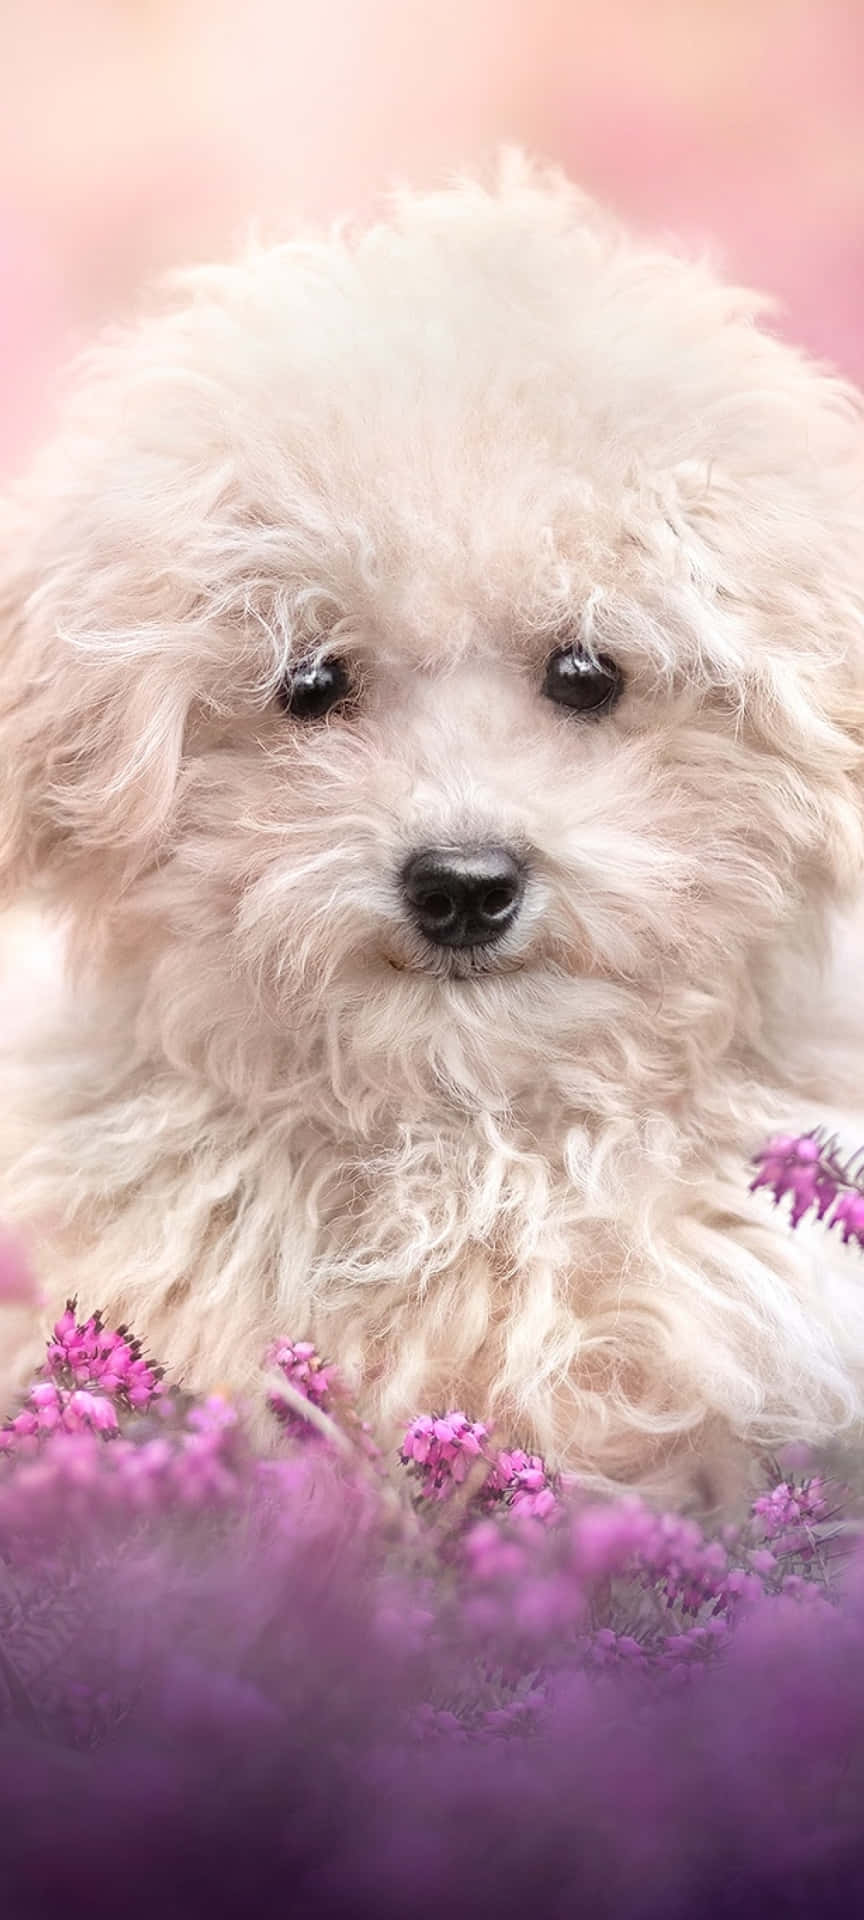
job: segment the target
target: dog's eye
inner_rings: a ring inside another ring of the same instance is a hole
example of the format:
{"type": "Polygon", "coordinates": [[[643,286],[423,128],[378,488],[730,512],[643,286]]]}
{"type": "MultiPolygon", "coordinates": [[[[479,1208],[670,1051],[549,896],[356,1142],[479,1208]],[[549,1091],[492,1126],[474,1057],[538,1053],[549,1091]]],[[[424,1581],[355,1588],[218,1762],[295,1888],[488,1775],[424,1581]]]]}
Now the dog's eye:
{"type": "Polygon", "coordinates": [[[543,687],[544,695],[557,703],[579,712],[598,714],[610,709],[619,698],[623,685],[623,677],[615,662],[607,655],[590,656],[577,645],[559,647],[550,656],[547,662],[543,687]]]}
{"type": "Polygon", "coordinates": [[[293,717],[305,721],[320,719],[349,700],[352,692],[351,676],[346,662],[337,655],[299,664],[286,675],[279,688],[279,699],[284,710],[293,717]]]}

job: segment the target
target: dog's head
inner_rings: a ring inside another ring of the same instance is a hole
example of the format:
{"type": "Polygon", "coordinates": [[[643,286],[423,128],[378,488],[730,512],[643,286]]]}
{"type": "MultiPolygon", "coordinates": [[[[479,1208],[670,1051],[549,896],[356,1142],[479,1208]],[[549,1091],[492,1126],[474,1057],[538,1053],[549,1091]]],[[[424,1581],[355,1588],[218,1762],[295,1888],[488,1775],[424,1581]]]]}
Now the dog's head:
{"type": "Polygon", "coordinates": [[[576,1104],[614,1106],[621,1086],[672,1092],[687,1058],[705,1063],[731,1042],[761,963],[809,910],[854,882],[862,863],[861,764],[864,668],[864,467],[855,399],[839,384],[753,325],[753,302],[718,285],[708,270],[631,241],[561,181],[512,168],[497,185],[398,201],[390,222],[358,237],[257,252],[235,266],[184,276],[165,311],[101,346],[84,369],[62,430],[9,508],[0,727],[3,858],[10,873],[33,875],[105,936],[114,962],[142,969],[166,1047],[249,1089],[304,1071],[339,1104],[432,1084],[493,1104],[530,1085],[562,1088],[576,1104]]]}

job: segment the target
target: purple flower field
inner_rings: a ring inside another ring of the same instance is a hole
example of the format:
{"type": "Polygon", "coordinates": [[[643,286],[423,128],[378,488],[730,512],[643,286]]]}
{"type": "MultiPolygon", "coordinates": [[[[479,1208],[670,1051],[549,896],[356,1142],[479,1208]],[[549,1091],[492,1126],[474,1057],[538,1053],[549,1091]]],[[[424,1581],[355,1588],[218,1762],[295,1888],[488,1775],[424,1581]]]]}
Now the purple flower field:
{"type": "MultiPolygon", "coordinates": [[[[195,1401],[172,1388],[129,1333],[71,1306],[54,1326],[39,1377],[3,1427],[0,1490],[0,1869],[3,1916],[292,1914],[362,1916],[603,1915],[648,1920],[753,1915],[851,1916],[864,1896],[864,1567],[858,1498],[834,1466],[797,1455],[755,1463],[752,1495],[714,1531],[633,1499],[592,1499],[462,1409],[417,1416],[396,1459],[381,1452],[338,1378],[307,1343],[285,1340],[264,1359],[281,1451],[258,1458],[225,1401],[195,1401]]],[[[857,1237],[854,1169],[840,1167],[825,1143],[771,1142],[756,1177],[801,1214],[803,1199],[857,1237]]],[[[7,1300],[24,1292],[11,1252],[5,1260],[7,1300]]]]}

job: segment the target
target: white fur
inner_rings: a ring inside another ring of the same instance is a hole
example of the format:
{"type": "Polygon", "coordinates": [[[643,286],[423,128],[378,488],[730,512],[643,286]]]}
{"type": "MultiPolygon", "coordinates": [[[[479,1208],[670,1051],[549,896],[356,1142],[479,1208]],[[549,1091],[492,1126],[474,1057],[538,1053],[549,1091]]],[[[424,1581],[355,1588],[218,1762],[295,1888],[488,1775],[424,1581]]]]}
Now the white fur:
{"type": "Polygon", "coordinates": [[[101,344],[81,370],[61,431],[8,504],[0,752],[3,858],[13,886],[32,882],[70,917],[79,969],[62,1029],[18,1051],[5,1098],[15,1121],[5,1210],[42,1228],[47,1283],[127,1321],[192,1384],[250,1391],[271,1336],[311,1337],[355,1378],[372,1415],[395,1424],[423,1408],[458,1403],[598,1479],[637,1480],[707,1455],[727,1432],[756,1445],[858,1422],[864,1393],[864,1283],[856,1261],[800,1236],[746,1192],[746,1160],[773,1124],[804,1125],[841,1091],[807,1064],[821,1021],[818,975],[829,911],[859,888],[864,852],[864,474],[855,395],[753,324],[758,302],[718,284],[708,268],[634,241],[564,182],[508,159],[494,184],[399,200],[373,231],[253,252],[234,265],[184,275],[158,314],[101,344]],[[531,862],[525,910],[501,948],[456,973],[405,924],[395,875],[411,848],[470,840],[518,843],[531,862]],[[546,656],[566,634],[615,656],[627,678],[620,707],[598,722],[560,711],[540,694],[546,656]],[[362,689],[356,710],[306,727],[285,717],[273,695],[287,662],[319,648],[351,657],[362,689]]]}

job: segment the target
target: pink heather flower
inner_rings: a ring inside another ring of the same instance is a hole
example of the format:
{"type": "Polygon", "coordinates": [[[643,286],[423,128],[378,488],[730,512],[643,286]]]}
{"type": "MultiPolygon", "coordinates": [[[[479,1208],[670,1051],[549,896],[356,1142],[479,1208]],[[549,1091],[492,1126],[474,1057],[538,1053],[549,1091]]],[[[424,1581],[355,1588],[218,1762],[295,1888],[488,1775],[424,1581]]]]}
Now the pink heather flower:
{"type": "Polygon", "coordinates": [[[756,1157],[757,1173],[751,1184],[751,1191],[764,1186],[778,1202],[787,1194],[792,1196],[791,1221],[794,1227],[813,1206],[817,1217],[825,1220],[828,1228],[841,1227],[844,1244],[853,1240],[864,1246],[864,1169],[857,1154],[846,1166],[840,1162],[831,1144],[812,1134],[803,1136],[779,1135],[771,1139],[756,1157]]]}
{"type": "Polygon", "coordinates": [[[238,1425],[238,1416],[235,1407],[221,1395],[212,1394],[192,1408],[187,1415],[186,1424],[187,1428],[200,1435],[204,1435],[219,1440],[238,1425]]]}
{"type": "Polygon", "coordinates": [[[160,1371],[143,1358],[139,1342],[124,1328],[108,1329],[98,1312],[82,1323],[77,1323],[73,1299],[55,1324],[47,1349],[44,1371],[63,1385],[86,1388],[98,1387],[102,1394],[117,1398],[137,1411],[143,1411],[162,1391],[160,1371]]]}
{"type": "Polygon", "coordinates": [[[435,1423],[431,1416],[419,1416],[408,1429],[401,1448],[401,1458],[405,1464],[424,1466],[427,1462],[434,1444],[434,1429],[435,1423]]]}
{"type": "Polygon", "coordinates": [[[637,1671],[647,1666],[649,1662],[648,1650],[634,1636],[617,1632],[610,1628],[601,1628],[588,1635],[582,1644],[589,1666],[604,1669],[625,1665],[637,1671]]]}
{"type": "Polygon", "coordinates": [[[472,1524],[463,1538],[462,1545],[465,1561],[471,1579],[479,1584],[505,1584],[519,1578],[527,1569],[529,1563],[524,1541],[511,1537],[493,1520],[485,1519],[472,1524]]]}
{"type": "Polygon", "coordinates": [[[729,1565],[728,1551],[719,1540],[708,1540],[695,1522],[673,1513],[657,1514],[635,1498],[602,1505],[590,1504],[575,1511],[570,1532],[570,1547],[574,1568],[591,1587],[614,1577],[628,1577],[647,1589],[654,1589],[668,1608],[678,1607],[682,1612],[694,1614],[707,1606],[720,1610],[726,1603],[725,1579],[729,1565]]]}
{"type": "Polygon", "coordinates": [[[755,1602],[764,1598],[765,1589],[760,1578],[742,1568],[731,1568],[726,1577],[724,1583],[725,1597],[731,1601],[746,1601],[755,1602]]]}
{"type": "Polygon", "coordinates": [[[37,1384],[32,1388],[29,1397],[31,1403],[38,1408],[60,1407],[61,1403],[60,1391],[55,1381],[46,1381],[37,1384]]]}
{"type": "MultiPolygon", "coordinates": [[[[272,1345],[265,1356],[265,1365],[280,1372],[294,1394],[306,1401],[338,1426],[342,1438],[350,1441],[359,1454],[380,1468],[382,1459],[379,1447],[368,1425],[361,1417],[338,1367],[322,1361],[312,1342],[281,1340],[272,1345]]],[[[307,1417],[283,1394],[276,1390],[269,1397],[268,1403],[287,1438],[304,1441],[324,1438],[321,1427],[307,1417]]]]}
{"type": "MultiPolygon", "coordinates": [[[[575,1649],[587,1675],[594,1669],[653,1670],[681,1684],[736,1632],[743,1610],[782,1593],[795,1602],[816,1591],[824,1568],[810,1531],[827,1514],[826,1482],[804,1460],[782,1457],[783,1480],[753,1501],[750,1522],[711,1540],[689,1517],[659,1513],[636,1500],[570,1502],[568,1487],[550,1475],[541,1457],[516,1449],[489,1449],[487,1427],[457,1411],[420,1415],[407,1430],[400,1454],[426,1501],[446,1500],[479,1462],[479,1490],[458,1509],[443,1552],[427,1527],[422,1546],[422,1575],[400,1561],[398,1577],[388,1582],[385,1535],[373,1618],[379,1637],[401,1657],[424,1650],[454,1624],[475,1663],[497,1648],[505,1692],[543,1670],[544,1649],[575,1649]],[[517,1524],[523,1519],[559,1522],[550,1528],[517,1524]]],[[[323,1458],[298,1450],[285,1462],[260,1461],[244,1442],[235,1407],[221,1399],[172,1402],[127,1329],[107,1329],[97,1314],[79,1324],[72,1302],[54,1326],[46,1368],[0,1436],[0,1528],[25,1535],[47,1555],[113,1534],[118,1524],[137,1529],[185,1514],[197,1523],[218,1514],[221,1525],[264,1514],[269,1542],[281,1539],[289,1552],[297,1505],[292,1487],[300,1488],[307,1544],[311,1513],[324,1538],[335,1520],[317,1483],[323,1458]],[[124,1424],[124,1417],[152,1407],[153,1417],[124,1424]],[[315,1500],[308,1500],[310,1463],[315,1468],[315,1500]]],[[[344,1420],[347,1405],[337,1368],[323,1365],[311,1343],[282,1341],[267,1358],[309,1403],[344,1420]]],[[[346,1477],[338,1464],[346,1536],[358,1537],[358,1511],[366,1501],[369,1546],[376,1547],[378,1517],[392,1512],[373,1476],[346,1477]]],[[[473,1725],[503,1732],[525,1708],[508,1700],[484,1714],[489,1676],[473,1725]]],[[[413,1516],[400,1516],[400,1543],[409,1542],[413,1516]]],[[[289,1408],[290,1430],[310,1431],[289,1408]]]]}
{"type": "Polygon", "coordinates": [[[107,1397],[78,1388],[70,1396],[63,1415],[63,1424],[70,1432],[91,1426],[97,1433],[112,1434],[118,1431],[117,1409],[107,1397]]]}
{"type": "Polygon", "coordinates": [[[576,1510],[571,1529],[571,1549],[574,1565],[582,1577],[591,1584],[602,1581],[632,1566],[654,1538],[655,1518],[639,1499],[628,1499],[608,1504],[591,1504],[576,1510]]]}
{"type": "Polygon", "coordinates": [[[279,1342],[270,1352],[269,1360],[299,1392],[315,1404],[324,1406],[336,1375],[336,1369],[322,1363],[313,1345],[308,1342],[286,1342],[279,1342]]]}
{"type": "Polygon", "coordinates": [[[0,1434],[0,1446],[7,1453],[62,1429],[67,1433],[89,1431],[113,1439],[119,1431],[122,1413],[142,1413],[156,1404],[162,1392],[161,1372],[142,1357],[139,1343],[124,1327],[115,1330],[105,1327],[98,1312],[80,1324],[76,1317],[76,1302],[72,1299],[54,1326],[41,1372],[30,1391],[25,1409],[6,1423],[0,1434]]]}
{"type": "Polygon", "coordinates": [[[483,1501],[501,1502],[515,1515],[533,1518],[549,1523],[561,1513],[561,1504],[556,1493],[554,1480],[548,1473],[541,1456],[527,1454],[521,1450],[499,1450],[483,1490],[483,1501]]]}
{"type": "MultiPolygon", "coordinates": [[[[331,1401],[341,1393],[341,1383],[338,1369],[322,1362],[313,1344],[308,1342],[280,1341],[270,1348],[266,1360],[269,1366],[278,1370],[293,1389],[312,1405],[329,1414],[333,1412],[331,1401]]],[[[304,1419],[277,1392],[269,1395],[269,1405],[287,1436],[296,1439],[309,1439],[318,1431],[310,1421],[304,1419]]]]}
{"type": "Polygon", "coordinates": [[[38,1436],[40,1426],[38,1414],[29,1408],[25,1408],[6,1423],[3,1436],[4,1450],[9,1450],[17,1439],[29,1439],[38,1436]]]}
{"type": "Polygon", "coordinates": [[[794,1227],[814,1205],[819,1219],[823,1218],[835,1200],[842,1180],[840,1172],[816,1136],[808,1135],[799,1137],[780,1135],[771,1139],[755,1160],[759,1170],[751,1184],[751,1192],[762,1187],[768,1188],[777,1202],[788,1193],[792,1197],[791,1220],[794,1227]]]}
{"type": "Polygon", "coordinates": [[[487,1429],[480,1422],[471,1422],[463,1411],[456,1410],[441,1416],[419,1416],[408,1429],[400,1450],[401,1459],[421,1480],[421,1497],[440,1500],[446,1498],[454,1487],[464,1481],[474,1461],[483,1456],[484,1444],[488,1438],[487,1429]]]}
{"type": "Polygon", "coordinates": [[[220,1395],[211,1395],[190,1410],[177,1446],[171,1453],[169,1463],[169,1479],[172,1492],[186,1505],[203,1505],[210,1500],[223,1501],[235,1497],[239,1486],[232,1453],[238,1421],[236,1409],[220,1395]]]}
{"type": "Polygon", "coordinates": [[[715,1616],[705,1622],[691,1626],[684,1633],[664,1635],[663,1644],[663,1654],[685,1655],[699,1655],[703,1656],[716,1646],[724,1643],[728,1640],[730,1631],[728,1621],[715,1616]]]}
{"type": "Polygon", "coordinates": [[[854,1239],[860,1245],[864,1244],[864,1195],[856,1190],[849,1190],[838,1195],[834,1204],[828,1226],[843,1226],[842,1238],[845,1245],[854,1239]]]}
{"type": "Polygon", "coordinates": [[[768,1548],[750,1550],[747,1555],[748,1563],[755,1573],[766,1576],[774,1572],[778,1564],[776,1556],[768,1548]]]}
{"type": "Polygon", "coordinates": [[[545,1704],[545,1696],[542,1689],[534,1688],[517,1698],[498,1708],[486,1710],[481,1716],[480,1725],[482,1731],[494,1734],[506,1734],[521,1728],[537,1714],[545,1704]]]}
{"type": "Polygon", "coordinates": [[[723,1546],[717,1541],[707,1541],[696,1523],[672,1514],[663,1514],[657,1521],[653,1536],[649,1536],[639,1558],[645,1570],[646,1583],[658,1586],[668,1606],[678,1605],[686,1613],[696,1614],[706,1604],[722,1605],[725,1595],[725,1579],[728,1567],[728,1556],[723,1546]]]}
{"type": "Polygon", "coordinates": [[[778,1541],[792,1530],[790,1537],[794,1545],[785,1544],[782,1551],[795,1551],[799,1540],[806,1542],[806,1529],[816,1524],[825,1517],[827,1510],[824,1479],[818,1473],[796,1487],[792,1483],[782,1482],[769,1493],[760,1496],[753,1502],[752,1513],[759,1521],[764,1538],[778,1541]],[[803,1527],[804,1532],[799,1534],[796,1530],[803,1527]]]}

